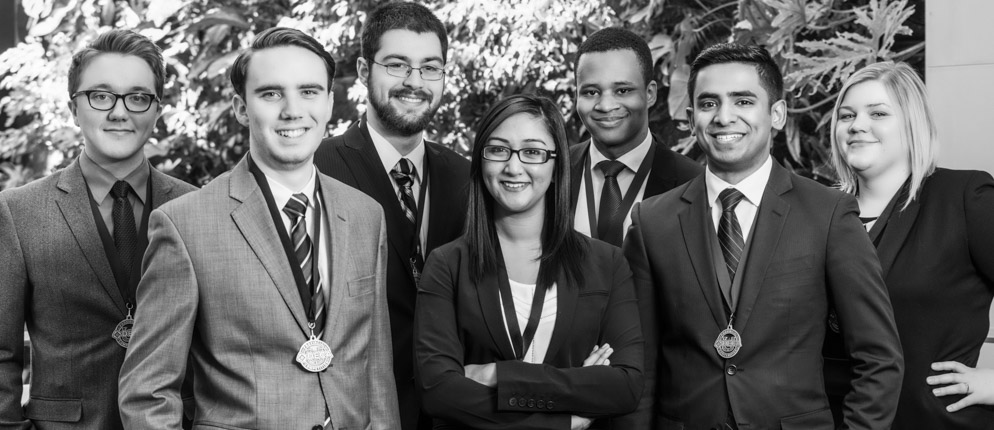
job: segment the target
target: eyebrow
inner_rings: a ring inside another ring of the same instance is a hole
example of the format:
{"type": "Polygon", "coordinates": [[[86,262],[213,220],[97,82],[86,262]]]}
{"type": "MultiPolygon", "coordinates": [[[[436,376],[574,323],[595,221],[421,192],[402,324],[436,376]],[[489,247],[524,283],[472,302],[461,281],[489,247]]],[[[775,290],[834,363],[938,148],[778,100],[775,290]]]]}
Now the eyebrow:
{"type": "MultiPolygon", "coordinates": [[[[276,84],[268,84],[266,85],[262,85],[258,87],[253,90],[254,93],[261,93],[271,91],[283,91],[286,89],[284,86],[276,84]]],[[[313,89],[324,90],[327,88],[323,85],[318,83],[305,83],[297,86],[296,89],[313,89]]]]}
{"type": "MultiPolygon", "coordinates": [[[[408,57],[401,54],[391,54],[384,57],[383,61],[392,59],[396,59],[404,61],[409,63],[413,63],[412,59],[408,57]]],[[[438,56],[433,56],[425,58],[420,62],[423,64],[428,62],[435,61],[444,63],[443,59],[438,56]]]]}
{"type": "MultiPolygon", "coordinates": [[[[522,142],[531,143],[540,143],[545,146],[554,146],[541,139],[533,138],[527,138],[522,142]]],[[[498,141],[504,143],[508,143],[510,142],[506,139],[496,136],[492,136],[487,139],[487,141],[498,141]]]]}
{"type": "MultiPolygon", "coordinates": [[[[96,90],[100,90],[104,91],[115,92],[112,86],[106,83],[102,83],[92,87],[87,90],[82,90],[80,91],[96,90]]],[[[142,86],[132,86],[125,92],[128,93],[141,91],[154,94],[154,91],[152,89],[142,86]]]]}
{"type": "MultiPolygon", "coordinates": [[[[891,106],[887,103],[882,102],[880,103],[874,103],[865,105],[865,107],[869,108],[880,107],[886,107],[890,108],[891,106]]],[[[841,109],[845,109],[854,110],[853,106],[847,105],[842,105],[838,108],[841,109]]]]}
{"type": "MultiPolygon", "coordinates": [[[[637,85],[634,82],[625,80],[615,81],[610,83],[609,86],[633,86],[637,85]]],[[[597,83],[591,82],[581,82],[580,88],[591,86],[598,87],[600,86],[597,83]]]]}

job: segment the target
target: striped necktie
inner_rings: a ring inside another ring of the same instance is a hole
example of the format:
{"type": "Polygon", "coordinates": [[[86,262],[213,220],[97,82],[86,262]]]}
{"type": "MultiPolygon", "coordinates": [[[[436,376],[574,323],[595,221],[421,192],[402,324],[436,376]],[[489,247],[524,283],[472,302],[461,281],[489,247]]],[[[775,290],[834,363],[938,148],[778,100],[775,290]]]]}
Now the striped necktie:
{"type": "Polygon", "coordinates": [[[734,211],[736,207],[745,196],[734,188],[727,188],[720,192],[719,197],[722,207],[722,214],[719,222],[718,237],[722,252],[729,275],[733,281],[744,247],[744,241],[742,231],[736,215],[734,211]]]}
{"type": "MultiPolygon", "coordinates": [[[[301,193],[293,194],[282,210],[289,216],[291,227],[291,238],[294,248],[295,256],[307,285],[312,293],[310,303],[309,315],[313,315],[314,325],[314,337],[321,338],[324,327],[326,302],[320,280],[320,273],[313,270],[315,250],[312,249],[312,242],[307,233],[305,216],[308,202],[307,196],[301,193]],[[316,278],[312,279],[313,273],[317,273],[316,278]]],[[[315,200],[315,210],[320,210],[319,201],[315,200]]]]}
{"type": "Polygon", "coordinates": [[[417,202],[415,199],[413,191],[414,167],[410,160],[403,158],[391,170],[390,174],[397,184],[399,189],[398,194],[401,205],[406,217],[412,224],[416,224],[417,202]]]}

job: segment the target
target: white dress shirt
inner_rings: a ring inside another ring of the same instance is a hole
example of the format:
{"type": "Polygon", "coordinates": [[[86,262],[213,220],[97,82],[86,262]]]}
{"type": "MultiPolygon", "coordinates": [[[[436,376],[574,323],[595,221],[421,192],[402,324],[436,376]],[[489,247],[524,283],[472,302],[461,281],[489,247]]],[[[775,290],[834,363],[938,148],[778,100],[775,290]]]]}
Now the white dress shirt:
{"type": "MultiPolygon", "coordinates": [[[[631,185],[638,170],[641,166],[651,146],[652,138],[651,133],[647,133],[646,137],[639,145],[616,159],[627,167],[616,176],[623,199],[627,194],[628,190],[631,185]]],[[[604,182],[603,172],[596,166],[599,162],[610,159],[598,150],[591,139],[588,152],[590,160],[591,178],[594,197],[593,206],[595,214],[599,215],[599,204],[604,182]]],[[[580,178],[579,191],[574,219],[574,228],[579,232],[592,238],[586,193],[585,172],[581,172],[580,178]]],[[[628,229],[631,224],[631,206],[625,215],[622,228],[623,238],[627,235],[628,229]]],[[[632,206],[636,203],[642,201],[648,181],[648,175],[636,196],[632,206]]]]}
{"type": "Polygon", "coordinates": [[[741,228],[744,241],[747,241],[772,170],[772,157],[768,157],[762,166],[757,170],[737,184],[732,185],[719,178],[707,167],[705,174],[705,179],[709,203],[711,211],[713,226],[717,232],[722,209],[719,197],[720,192],[727,188],[735,188],[745,196],[734,210],[741,228]]]}
{"type": "MultiPolygon", "coordinates": [[[[557,287],[555,282],[546,293],[538,326],[531,344],[525,354],[523,361],[529,363],[543,363],[549,346],[556,319],[557,309],[557,287]]],[[[514,308],[519,328],[523,333],[527,325],[531,312],[532,305],[537,284],[524,284],[508,279],[513,298],[514,308]]],[[[499,294],[502,318],[510,342],[511,338],[510,331],[507,325],[507,318],[502,305],[503,301],[499,294]]]]}
{"type": "MultiPolygon", "coordinates": [[[[314,230],[315,194],[317,169],[312,165],[311,177],[301,190],[295,191],[289,189],[267,175],[266,178],[273,195],[274,200],[288,235],[291,234],[291,225],[289,216],[282,210],[293,194],[301,193],[309,197],[305,216],[306,230],[313,243],[314,230]]],[[[322,206],[321,229],[321,235],[318,248],[317,256],[314,260],[318,262],[318,269],[321,276],[321,285],[326,298],[330,298],[330,278],[328,268],[328,262],[330,257],[329,230],[329,217],[327,209],[328,202],[321,201],[322,206]]]]}
{"type": "MultiPolygon", "coordinates": [[[[367,128],[374,146],[379,156],[384,169],[389,177],[398,205],[403,204],[400,198],[400,189],[390,173],[402,158],[407,158],[414,166],[412,190],[416,201],[419,199],[425,163],[425,141],[423,135],[419,144],[407,155],[403,155],[388,141],[371,126],[367,122],[367,128]]],[[[421,213],[422,222],[419,239],[422,249],[425,255],[428,227],[429,214],[430,186],[425,192],[424,202],[418,201],[419,209],[421,213]]]]}

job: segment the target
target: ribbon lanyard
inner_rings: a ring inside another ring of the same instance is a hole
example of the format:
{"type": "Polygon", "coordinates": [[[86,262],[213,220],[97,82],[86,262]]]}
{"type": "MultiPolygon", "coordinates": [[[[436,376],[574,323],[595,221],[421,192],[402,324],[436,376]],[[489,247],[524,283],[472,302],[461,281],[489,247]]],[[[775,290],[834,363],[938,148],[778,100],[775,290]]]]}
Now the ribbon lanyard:
{"type": "MultiPolygon", "coordinates": [[[[275,226],[291,269],[309,324],[313,326],[316,316],[312,314],[310,303],[312,299],[313,291],[307,284],[294,251],[292,243],[274,199],[271,189],[264,174],[253,161],[250,154],[246,154],[250,172],[252,173],[265,198],[270,214],[275,226]]],[[[312,244],[312,280],[319,279],[319,263],[318,251],[320,242],[321,208],[320,200],[315,201],[314,220],[312,244]]],[[[320,199],[320,180],[316,178],[315,183],[314,199],[320,199]]]]}
{"type": "MultiPolygon", "coordinates": [[[[426,146],[426,152],[423,161],[422,171],[420,173],[421,181],[415,217],[415,227],[412,250],[412,255],[410,258],[411,266],[419,275],[421,268],[416,266],[415,258],[419,256],[417,264],[423,264],[423,259],[422,246],[420,236],[422,228],[424,215],[424,206],[426,202],[426,194],[428,186],[428,181],[429,175],[427,174],[429,166],[426,146]]],[[[419,276],[415,276],[415,279],[418,280],[419,276]]]]}
{"type": "Polygon", "coordinates": [[[516,359],[523,360],[526,352],[531,345],[538,326],[548,287],[537,284],[533,297],[530,315],[523,334],[520,329],[514,307],[512,293],[500,244],[498,238],[495,249],[498,259],[498,265],[497,272],[500,295],[509,334],[511,338],[512,346],[516,359]]]}
{"type": "MultiPolygon", "coordinates": [[[[623,199],[619,208],[619,212],[626,214],[630,211],[634,203],[636,197],[639,193],[653,163],[656,142],[651,139],[649,148],[638,170],[623,199]]],[[[588,151],[584,158],[584,178],[587,210],[590,228],[590,237],[597,239],[597,216],[595,206],[595,202],[594,191],[592,183],[590,151],[588,151]]],[[[593,142],[589,143],[592,147],[593,142]]]]}

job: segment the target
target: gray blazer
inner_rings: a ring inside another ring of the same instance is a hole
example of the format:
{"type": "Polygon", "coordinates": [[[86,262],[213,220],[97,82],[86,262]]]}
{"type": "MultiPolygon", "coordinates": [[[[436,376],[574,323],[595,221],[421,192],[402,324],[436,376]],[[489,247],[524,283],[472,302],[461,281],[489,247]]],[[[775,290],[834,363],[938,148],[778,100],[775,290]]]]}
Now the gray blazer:
{"type": "Polygon", "coordinates": [[[296,351],[309,338],[306,315],[291,270],[262,193],[243,158],[235,168],[204,187],[153,212],[149,222],[150,243],[143,262],[143,274],[137,293],[139,310],[131,344],[120,375],[120,410],[126,428],[179,429],[181,416],[180,390],[189,351],[194,378],[195,428],[258,429],[300,429],[322,424],[329,410],[333,429],[393,429],[399,427],[384,279],[386,259],[386,234],[382,210],[370,197],[318,173],[329,229],[331,293],[324,338],[334,353],[333,365],[321,373],[310,373],[295,362],[296,351]]]}
{"type": "MultiPolygon", "coordinates": [[[[0,193],[0,349],[0,428],[74,429],[120,429],[121,425],[117,403],[118,392],[117,377],[125,352],[110,335],[127,313],[124,299],[119,291],[93,217],[88,194],[77,159],[66,168],[27,185],[0,193]],[[32,339],[33,370],[30,401],[22,410],[23,332],[26,323],[32,339]]],[[[152,205],[158,206],[196,188],[152,168],[152,205]]]]}

